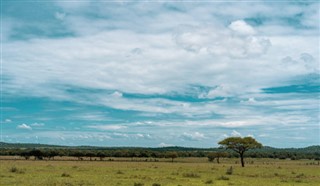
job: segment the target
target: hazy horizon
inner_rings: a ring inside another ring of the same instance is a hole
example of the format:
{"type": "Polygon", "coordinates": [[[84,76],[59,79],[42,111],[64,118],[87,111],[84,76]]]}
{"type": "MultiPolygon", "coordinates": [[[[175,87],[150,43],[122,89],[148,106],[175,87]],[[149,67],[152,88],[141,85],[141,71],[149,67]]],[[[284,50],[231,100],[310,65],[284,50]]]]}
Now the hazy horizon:
{"type": "Polygon", "coordinates": [[[320,123],[319,32],[319,3],[315,1],[245,1],[167,2],[145,1],[141,2],[123,1],[90,1],[70,2],[63,1],[27,2],[1,0],[1,141],[13,143],[35,143],[59,145],[123,146],[150,147],[173,146],[209,148],[218,146],[218,141],[231,136],[252,136],[265,146],[285,148],[290,147],[305,147],[320,144],[320,123]]]}

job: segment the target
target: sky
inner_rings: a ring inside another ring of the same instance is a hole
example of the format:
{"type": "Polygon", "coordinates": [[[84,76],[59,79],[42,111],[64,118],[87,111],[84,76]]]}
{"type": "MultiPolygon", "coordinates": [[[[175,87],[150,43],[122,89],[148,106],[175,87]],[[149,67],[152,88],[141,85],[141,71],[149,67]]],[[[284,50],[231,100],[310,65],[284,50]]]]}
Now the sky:
{"type": "Polygon", "coordinates": [[[233,136],[251,136],[266,146],[285,148],[290,147],[303,147],[320,144],[320,110],[319,17],[319,3],[314,1],[127,1],[43,1],[1,0],[1,141],[15,143],[36,143],[66,145],[121,146],[150,147],[176,146],[208,148],[217,147],[220,140],[233,136]]]}

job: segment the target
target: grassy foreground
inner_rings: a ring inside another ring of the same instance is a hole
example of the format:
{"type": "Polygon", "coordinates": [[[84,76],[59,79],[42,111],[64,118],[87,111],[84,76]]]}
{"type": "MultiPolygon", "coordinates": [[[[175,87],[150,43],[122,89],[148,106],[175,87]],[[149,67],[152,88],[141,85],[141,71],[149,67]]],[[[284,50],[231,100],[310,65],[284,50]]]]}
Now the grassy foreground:
{"type": "Polygon", "coordinates": [[[320,181],[320,166],[317,161],[309,160],[300,160],[296,161],[286,160],[260,159],[248,159],[248,163],[245,168],[241,168],[239,164],[235,164],[237,159],[224,159],[220,164],[207,162],[205,158],[177,158],[174,163],[168,162],[161,162],[101,161],[55,161],[11,160],[0,160],[0,185],[28,185],[32,186],[57,185],[64,185],[68,186],[77,185],[126,186],[190,186],[213,185],[250,185],[257,186],[268,185],[272,186],[281,185],[288,185],[306,186],[319,185],[320,181]],[[232,165],[232,170],[229,169],[232,165]]]}

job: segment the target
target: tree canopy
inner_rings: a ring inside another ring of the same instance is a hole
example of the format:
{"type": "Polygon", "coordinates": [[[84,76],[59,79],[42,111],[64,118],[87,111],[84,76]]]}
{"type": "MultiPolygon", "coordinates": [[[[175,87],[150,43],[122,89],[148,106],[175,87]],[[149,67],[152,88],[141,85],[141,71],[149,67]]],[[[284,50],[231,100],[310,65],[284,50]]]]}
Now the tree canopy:
{"type": "Polygon", "coordinates": [[[244,152],[245,152],[251,149],[260,148],[262,147],[262,144],[256,141],[254,138],[250,137],[242,137],[244,138],[238,137],[229,137],[219,142],[218,144],[227,149],[231,149],[236,152],[239,153],[241,160],[242,167],[244,167],[244,163],[243,158],[244,152]]]}

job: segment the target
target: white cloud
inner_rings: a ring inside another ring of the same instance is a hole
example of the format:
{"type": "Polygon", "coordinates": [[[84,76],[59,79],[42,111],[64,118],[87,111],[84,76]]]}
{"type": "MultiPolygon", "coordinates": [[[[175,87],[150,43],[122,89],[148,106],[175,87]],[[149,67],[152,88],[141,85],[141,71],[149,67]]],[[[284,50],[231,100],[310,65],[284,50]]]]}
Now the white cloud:
{"type": "Polygon", "coordinates": [[[233,130],[231,134],[231,136],[240,137],[242,136],[238,131],[234,130],[233,130]]]}
{"type": "Polygon", "coordinates": [[[90,125],[86,127],[96,129],[103,130],[119,130],[128,128],[126,126],[118,125],[90,125]]]}
{"type": "Polygon", "coordinates": [[[4,123],[11,123],[13,121],[10,119],[6,119],[5,118],[4,123]]]}
{"type": "Polygon", "coordinates": [[[112,133],[112,137],[115,138],[127,138],[130,136],[128,134],[122,133],[112,133]]]}
{"type": "Polygon", "coordinates": [[[34,123],[29,126],[38,127],[42,127],[46,124],[42,123],[34,123]]]}
{"type": "Polygon", "coordinates": [[[32,130],[32,127],[28,125],[23,123],[23,124],[17,126],[18,129],[23,129],[32,130]]]}
{"type": "Polygon", "coordinates": [[[120,98],[124,95],[120,92],[116,91],[112,94],[111,95],[111,96],[116,98],[120,98]]]}
{"type": "Polygon", "coordinates": [[[248,25],[245,21],[241,20],[236,20],[238,21],[233,21],[228,27],[232,30],[238,34],[245,35],[254,35],[256,32],[252,26],[248,25]]]}
{"type": "Polygon", "coordinates": [[[187,140],[193,140],[197,141],[201,140],[206,139],[205,135],[204,134],[199,132],[195,132],[191,133],[186,132],[184,133],[183,133],[182,137],[187,140]]]}
{"type": "Polygon", "coordinates": [[[109,119],[111,119],[106,115],[109,113],[97,112],[86,112],[84,113],[76,114],[69,116],[70,118],[78,120],[95,121],[105,121],[109,119]]]}
{"type": "Polygon", "coordinates": [[[152,139],[152,136],[149,134],[145,134],[137,133],[139,134],[135,134],[134,137],[138,138],[151,139],[152,139]]]}
{"type": "Polygon", "coordinates": [[[262,137],[269,137],[270,135],[271,134],[267,134],[263,133],[257,136],[262,137]]]}
{"type": "Polygon", "coordinates": [[[212,25],[203,25],[197,26],[187,25],[183,25],[178,28],[173,35],[173,39],[177,45],[188,51],[195,52],[202,54],[208,54],[216,56],[227,56],[231,58],[247,58],[260,56],[266,53],[271,44],[270,39],[260,36],[255,36],[253,28],[248,25],[240,25],[237,21],[234,26],[232,22],[231,28],[238,26],[237,28],[241,34],[239,35],[235,35],[226,28],[222,27],[216,27],[212,25]],[[249,29],[251,27],[252,31],[249,29]]]}
{"type": "Polygon", "coordinates": [[[172,144],[167,144],[167,143],[162,142],[157,146],[161,147],[165,147],[176,146],[172,144]]]}
{"type": "Polygon", "coordinates": [[[59,20],[64,20],[66,16],[66,14],[65,13],[57,12],[55,14],[55,18],[59,20]]]}
{"type": "Polygon", "coordinates": [[[232,89],[229,87],[225,85],[220,85],[215,88],[209,91],[207,96],[208,98],[223,97],[227,97],[233,94],[231,92],[232,89]]]}
{"type": "Polygon", "coordinates": [[[257,103],[256,99],[253,97],[251,97],[245,100],[241,100],[240,103],[249,104],[253,104],[257,103]]]}

